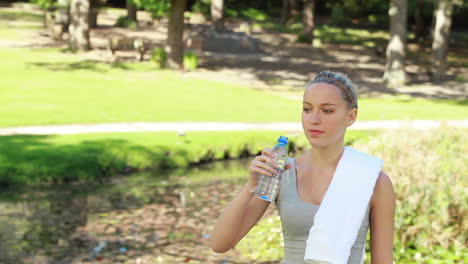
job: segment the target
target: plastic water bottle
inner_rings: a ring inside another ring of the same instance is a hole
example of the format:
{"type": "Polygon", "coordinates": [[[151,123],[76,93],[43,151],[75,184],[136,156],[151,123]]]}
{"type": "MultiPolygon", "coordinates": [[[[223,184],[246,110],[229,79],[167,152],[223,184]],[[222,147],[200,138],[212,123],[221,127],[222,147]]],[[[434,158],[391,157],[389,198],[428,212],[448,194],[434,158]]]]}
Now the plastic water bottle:
{"type": "Polygon", "coordinates": [[[276,199],[280,185],[282,176],[284,169],[287,164],[288,160],[287,151],[288,137],[280,136],[277,144],[272,150],[274,155],[274,159],[279,167],[276,173],[271,176],[261,175],[259,181],[258,185],[256,189],[256,196],[266,201],[271,202],[276,199]]]}

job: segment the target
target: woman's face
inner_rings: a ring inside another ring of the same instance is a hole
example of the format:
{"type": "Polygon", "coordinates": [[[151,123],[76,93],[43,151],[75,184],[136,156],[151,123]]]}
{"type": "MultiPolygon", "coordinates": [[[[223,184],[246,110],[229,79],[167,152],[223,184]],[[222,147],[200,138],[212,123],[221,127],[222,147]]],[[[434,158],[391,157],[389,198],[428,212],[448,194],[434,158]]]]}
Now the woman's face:
{"type": "Polygon", "coordinates": [[[315,83],[305,89],[303,98],[302,124],[305,135],[312,146],[320,148],[335,143],[342,142],[346,128],[354,123],[357,115],[357,109],[349,109],[346,102],[342,97],[340,90],[332,84],[324,83],[315,83]]]}

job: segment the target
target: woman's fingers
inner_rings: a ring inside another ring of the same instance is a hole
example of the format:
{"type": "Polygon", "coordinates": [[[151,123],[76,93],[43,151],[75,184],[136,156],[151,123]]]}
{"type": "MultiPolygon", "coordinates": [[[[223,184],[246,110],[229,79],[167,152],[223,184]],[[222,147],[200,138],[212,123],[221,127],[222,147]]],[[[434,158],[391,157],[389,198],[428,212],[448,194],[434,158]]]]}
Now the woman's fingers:
{"type": "Polygon", "coordinates": [[[266,171],[273,174],[276,173],[276,170],[271,163],[275,164],[274,161],[268,158],[263,157],[259,157],[259,158],[253,161],[252,165],[254,169],[263,170],[261,171],[266,171]]]}
{"type": "Polygon", "coordinates": [[[272,149],[268,148],[264,148],[262,151],[262,156],[269,156],[270,158],[274,158],[274,155],[272,149]]]}
{"type": "Polygon", "coordinates": [[[274,161],[274,157],[267,155],[260,155],[262,156],[257,156],[256,160],[267,163],[268,164],[274,168],[277,168],[278,166],[275,160],[274,161]]]}

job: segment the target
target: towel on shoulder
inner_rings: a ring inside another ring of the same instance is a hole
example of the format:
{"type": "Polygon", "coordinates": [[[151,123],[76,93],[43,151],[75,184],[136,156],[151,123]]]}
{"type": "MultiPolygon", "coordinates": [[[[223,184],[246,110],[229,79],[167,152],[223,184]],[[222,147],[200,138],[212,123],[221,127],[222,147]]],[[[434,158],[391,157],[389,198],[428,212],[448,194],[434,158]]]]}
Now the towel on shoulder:
{"type": "Polygon", "coordinates": [[[317,212],[314,217],[314,223],[309,232],[309,236],[307,241],[304,259],[306,263],[342,264],[346,264],[349,258],[351,248],[355,241],[361,225],[368,205],[373,192],[376,181],[381,170],[383,162],[382,160],[346,145],[344,151],[339,161],[333,177],[317,212]]]}

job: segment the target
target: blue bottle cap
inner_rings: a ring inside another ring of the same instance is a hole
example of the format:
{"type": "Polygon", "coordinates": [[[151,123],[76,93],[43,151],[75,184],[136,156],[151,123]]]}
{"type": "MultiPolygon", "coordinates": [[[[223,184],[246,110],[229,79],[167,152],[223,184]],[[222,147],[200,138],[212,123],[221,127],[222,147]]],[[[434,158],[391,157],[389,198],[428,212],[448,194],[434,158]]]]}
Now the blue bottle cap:
{"type": "Polygon", "coordinates": [[[288,144],[288,137],[282,136],[280,136],[278,140],[278,142],[286,145],[288,144]]]}

